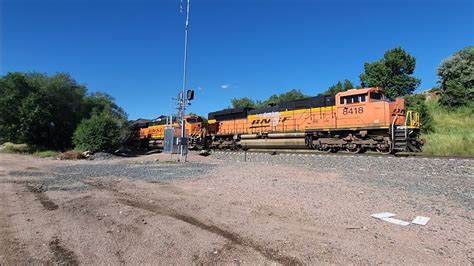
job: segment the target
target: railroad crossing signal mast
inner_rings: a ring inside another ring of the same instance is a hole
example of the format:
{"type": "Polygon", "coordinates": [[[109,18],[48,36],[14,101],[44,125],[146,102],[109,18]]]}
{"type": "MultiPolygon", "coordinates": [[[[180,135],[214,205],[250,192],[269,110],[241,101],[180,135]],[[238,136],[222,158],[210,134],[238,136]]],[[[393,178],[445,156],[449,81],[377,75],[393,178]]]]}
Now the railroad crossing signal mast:
{"type": "MultiPolygon", "coordinates": [[[[187,73],[187,56],[188,40],[189,22],[190,4],[190,0],[186,0],[186,13],[185,28],[184,51],[183,74],[182,88],[181,91],[178,95],[178,116],[180,117],[181,129],[181,137],[179,141],[179,162],[186,162],[187,158],[187,153],[188,149],[187,144],[188,141],[186,135],[186,131],[185,126],[186,122],[184,116],[185,116],[186,106],[190,105],[190,101],[194,99],[194,91],[190,90],[186,91],[187,73]]],[[[181,0],[180,12],[182,13],[182,8],[183,0],[181,0]]]]}

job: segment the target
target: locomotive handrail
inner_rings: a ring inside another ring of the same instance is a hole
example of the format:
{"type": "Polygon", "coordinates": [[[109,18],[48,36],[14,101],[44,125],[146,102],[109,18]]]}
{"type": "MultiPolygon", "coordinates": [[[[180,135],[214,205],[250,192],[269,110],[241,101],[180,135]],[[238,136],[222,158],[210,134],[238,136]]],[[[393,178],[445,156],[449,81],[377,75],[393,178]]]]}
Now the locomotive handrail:
{"type": "Polygon", "coordinates": [[[407,111],[405,123],[405,128],[407,125],[407,124],[411,127],[419,127],[420,124],[419,119],[419,112],[413,111],[407,111]]]}
{"type": "Polygon", "coordinates": [[[410,126],[412,123],[412,111],[408,111],[405,118],[404,128],[405,130],[404,129],[405,133],[404,131],[405,135],[405,139],[407,139],[408,135],[407,133],[408,129],[407,131],[407,124],[409,119],[410,121],[410,126]]]}
{"type": "Polygon", "coordinates": [[[391,134],[392,146],[394,149],[395,139],[395,123],[398,117],[398,114],[396,114],[391,124],[391,134]]]}

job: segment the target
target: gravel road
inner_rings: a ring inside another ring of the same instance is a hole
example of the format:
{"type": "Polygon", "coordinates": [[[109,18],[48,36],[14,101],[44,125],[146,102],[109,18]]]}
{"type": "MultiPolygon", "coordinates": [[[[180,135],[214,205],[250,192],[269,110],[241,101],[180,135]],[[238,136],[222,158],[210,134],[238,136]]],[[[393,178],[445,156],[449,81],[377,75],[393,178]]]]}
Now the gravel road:
{"type": "Polygon", "coordinates": [[[285,265],[308,264],[438,264],[472,265],[474,261],[473,160],[464,160],[381,157],[374,156],[300,155],[248,153],[246,163],[243,153],[215,152],[207,157],[190,154],[188,163],[182,164],[171,161],[170,155],[156,154],[132,158],[103,157],[101,161],[57,161],[17,155],[2,155],[0,162],[0,264],[153,264],[157,262],[164,264],[281,264],[285,265]],[[409,225],[404,227],[373,219],[370,215],[377,212],[394,212],[398,219],[409,221],[419,214],[431,218],[427,226],[409,225]]]}
{"type": "Polygon", "coordinates": [[[33,177],[41,177],[41,180],[37,182],[45,191],[51,190],[78,191],[92,188],[81,181],[88,179],[102,177],[109,177],[122,178],[130,180],[141,180],[152,183],[162,183],[204,175],[213,168],[212,164],[193,162],[183,164],[176,162],[142,161],[136,162],[134,161],[128,162],[124,160],[115,160],[110,162],[90,163],[82,163],[52,168],[48,171],[13,171],[9,173],[16,176],[33,177]]]}
{"type": "MultiPolygon", "coordinates": [[[[327,155],[293,154],[282,153],[274,155],[269,153],[251,152],[246,155],[247,161],[275,165],[292,165],[318,172],[325,172],[341,174],[345,178],[354,182],[366,183],[378,186],[383,189],[405,191],[415,193],[424,193],[434,196],[443,196],[457,201],[470,209],[474,209],[474,159],[452,159],[384,156],[344,155],[327,155]]],[[[214,152],[212,157],[226,161],[242,161],[246,158],[243,152],[214,152]]]]}

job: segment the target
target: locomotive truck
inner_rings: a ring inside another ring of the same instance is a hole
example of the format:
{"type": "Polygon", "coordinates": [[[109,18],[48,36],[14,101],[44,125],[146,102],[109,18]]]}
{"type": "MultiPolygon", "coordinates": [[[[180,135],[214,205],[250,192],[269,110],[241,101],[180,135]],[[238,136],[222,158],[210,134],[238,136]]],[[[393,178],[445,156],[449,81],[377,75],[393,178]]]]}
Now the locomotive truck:
{"type": "MultiPolygon", "coordinates": [[[[229,149],[256,149],[260,148],[283,149],[314,149],[327,152],[345,151],[355,153],[362,153],[370,150],[385,154],[404,151],[419,152],[424,142],[420,139],[420,118],[418,113],[413,111],[406,111],[403,98],[397,98],[393,101],[387,101],[382,88],[365,88],[351,90],[331,95],[321,95],[303,99],[284,102],[263,108],[240,108],[226,109],[209,113],[207,126],[198,116],[186,116],[186,123],[187,133],[190,140],[190,148],[229,149]]],[[[151,124],[145,127],[140,128],[140,138],[147,138],[149,143],[160,143],[163,139],[163,131],[156,129],[161,126],[151,124]],[[154,134],[155,130],[160,133],[154,134]]]]}

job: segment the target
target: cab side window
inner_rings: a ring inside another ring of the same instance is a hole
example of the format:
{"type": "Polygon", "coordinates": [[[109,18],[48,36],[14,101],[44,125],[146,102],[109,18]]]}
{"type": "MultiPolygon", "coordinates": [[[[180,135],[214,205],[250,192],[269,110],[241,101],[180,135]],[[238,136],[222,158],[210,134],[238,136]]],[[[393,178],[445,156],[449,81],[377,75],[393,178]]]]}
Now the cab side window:
{"type": "Polygon", "coordinates": [[[367,94],[360,94],[356,95],[344,96],[340,98],[340,104],[350,104],[362,102],[366,102],[366,98],[367,94]]]}

